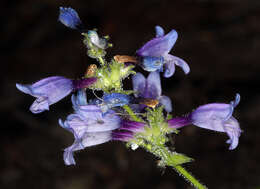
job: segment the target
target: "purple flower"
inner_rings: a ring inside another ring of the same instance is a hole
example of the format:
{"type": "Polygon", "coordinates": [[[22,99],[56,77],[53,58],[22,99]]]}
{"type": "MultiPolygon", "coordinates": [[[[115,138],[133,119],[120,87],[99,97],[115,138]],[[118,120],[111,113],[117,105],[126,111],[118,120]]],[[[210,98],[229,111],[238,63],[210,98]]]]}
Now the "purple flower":
{"type": "Polygon", "coordinates": [[[161,86],[160,76],[158,72],[151,72],[148,77],[147,79],[140,73],[138,73],[132,77],[133,89],[133,90],[137,92],[137,94],[135,94],[135,97],[140,98],[146,98],[155,99],[159,100],[159,103],[162,104],[167,112],[171,112],[172,110],[172,106],[170,98],[166,96],[161,96],[162,91],[161,86]]]}
{"type": "Polygon", "coordinates": [[[77,12],[73,9],[69,7],[69,8],[64,7],[60,7],[60,12],[58,20],[63,24],[68,27],[74,29],[82,29],[82,23],[79,17],[77,12]]]}
{"type": "Polygon", "coordinates": [[[79,80],[73,80],[69,79],[59,76],[53,76],[41,80],[31,85],[28,85],[16,84],[16,87],[21,91],[32,96],[36,97],[36,99],[30,108],[31,112],[37,114],[49,109],[49,106],[57,102],[65,97],[70,94],[73,90],[77,90],[83,88],[85,88],[92,84],[96,81],[96,78],[90,78],[79,80]]]}
{"type": "Polygon", "coordinates": [[[236,148],[238,144],[241,131],[238,121],[232,116],[234,108],[237,106],[240,100],[240,96],[241,95],[237,94],[236,95],[235,101],[231,101],[230,104],[218,103],[213,103],[200,106],[187,116],[179,118],[174,118],[168,121],[169,126],[175,128],[179,128],[186,125],[191,124],[193,124],[199,127],[216,131],[221,132],[225,132],[229,136],[229,140],[227,140],[227,143],[230,144],[229,150],[232,150],[236,148]]]}
{"type": "Polygon", "coordinates": [[[162,70],[162,67],[164,64],[165,68],[164,77],[170,77],[174,74],[175,70],[175,65],[180,66],[183,70],[185,74],[189,73],[190,69],[187,63],[182,59],[175,56],[169,54],[177,39],[178,35],[176,31],[175,30],[171,30],[168,34],[164,35],[164,30],[160,26],[156,26],[155,28],[156,32],[156,37],[149,41],[142,47],[138,50],[137,50],[136,54],[141,57],[142,57],[142,64],[143,69],[147,71],[151,71],[162,70]]]}
{"type": "Polygon", "coordinates": [[[144,131],[144,126],[145,128],[146,124],[142,122],[131,121],[126,119],[122,120],[121,119],[120,127],[112,132],[112,139],[115,140],[124,141],[126,142],[134,138],[135,133],[142,132],[144,131]]]}
{"type": "Polygon", "coordinates": [[[75,110],[75,114],[72,114],[67,117],[66,121],[63,122],[59,119],[59,124],[64,128],[68,130],[74,134],[75,140],[73,144],[69,147],[64,150],[64,160],[66,165],[76,164],[73,155],[74,151],[77,151],[85,148],[91,146],[107,142],[113,139],[112,135],[112,131],[120,127],[120,117],[116,115],[114,111],[110,110],[104,115],[101,110],[99,106],[93,105],[86,105],[84,106],[74,106],[75,110]]]}

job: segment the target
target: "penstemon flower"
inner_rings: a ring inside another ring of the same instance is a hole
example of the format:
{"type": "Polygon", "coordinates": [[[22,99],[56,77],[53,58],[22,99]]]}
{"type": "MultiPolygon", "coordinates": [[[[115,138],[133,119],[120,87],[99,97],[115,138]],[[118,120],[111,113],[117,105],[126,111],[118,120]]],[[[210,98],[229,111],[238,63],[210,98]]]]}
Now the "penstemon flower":
{"type": "Polygon", "coordinates": [[[241,131],[238,121],[232,116],[234,108],[237,106],[240,100],[240,96],[241,95],[237,94],[235,100],[236,101],[231,101],[230,104],[219,103],[215,103],[203,105],[194,110],[193,112],[186,116],[178,118],[174,118],[168,121],[169,126],[174,128],[178,128],[182,127],[186,125],[193,124],[199,127],[220,132],[225,132],[229,136],[229,140],[227,140],[227,143],[230,144],[229,150],[231,150],[235,149],[238,145],[238,143],[241,131]]]}
{"type": "Polygon", "coordinates": [[[101,108],[96,105],[82,105],[75,107],[75,114],[70,114],[64,122],[60,119],[59,122],[60,126],[69,131],[73,133],[75,140],[73,144],[69,147],[64,150],[64,161],[66,165],[76,164],[73,156],[73,152],[79,150],[83,149],[86,147],[95,145],[103,143],[108,141],[112,139],[112,135],[111,131],[116,129],[120,127],[120,117],[116,115],[114,111],[111,110],[104,115],[102,113],[101,108]]]}
{"type": "Polygon", "coordinates": [[[73,80],[69,79],[59,76],[53,76],[41,80],[31,85],[28,85],[16,84],[16,87],[21,91],[37,98],[31,106],[30,109],[33,113],[40,113],[46,110],[49,110],[49,106],[57,102],[62,99],[68,95],[74,90],[80,89],[82,88],[86,88],[98,80],[95,78],[90,78],[78,80],[73,80]]]}
{"type": "Polygon", "coordinates": [[[175,56],[169,54],[177,39],[178,35],[176,31],[175,30],[171,30],[168,34],[164,35],[164,30],[160,26],[156,26],[155,28],[156,32],[156,37],[149,41],[135,53],[142,58],[142,64],[141,64],[144,70],[149,71],[155,71],[157,70],[162,71],[164,65],[165,69],[164,73],[164,77],[168,78],[172,76],[174,74],[175,70],[175,65],[180,66],[187,75],[190,71],[190,69],[187,63],[182,59],[175,56]]]}
{"type": "Polygon", "coordinates": [[[172,110],[172,104],[170,98],[166,96],[161,96],[162,91],[161,86],[160,76],[158,72],[151,72],[148,77],[147,79],[140,73],[138,73],[132,77],[133,89],[137,92],[135,95],[135,97],[139,98],[152,99],[157,99],[161,105],[163,105],[165,109],[167,112],[171,112],[172,110]]]}
{"type": "Polygon", "coordinates": [[[36,98],[30,109],[34,113],[39,113],[49,109],[49,106],[57,102],[71,93],[76,92],[71,97],[73,112],[63,121],[59,118],[59,125],[70,132],[74,135],[74,144],[64,149],[63,158],[66,165],[75,165],[74,152],[92,146],[115,140],[125,142],[127,147],[135,151],[138,147],[143,148],[158,158],[158,166],[163,167],[169,166],[173,168],[196,188],[207,188],[183,168],[182,164],[192,161],[191,158],[174,150],[170,150],[166,144],[169,140],[168,136],[172,134],[179,134],[179,129],[185,126],[192,124],[199,127],[220,132],[226,132],[229,138],[226,143],[230,144],[229,150],[233,150],[237,147],[241,131],[238,121],[232,116],[234,108],[238,105],[240,98],[239,94],[236,95],[236,99],[229,104],[221,103],[213,103],[200,106],[189,114],[179,117],[173,117],[168,113],[172,112],[172,104],[170,98],[162,95],[160,72],[164,71],[164,77],[171,77],[174,73],[175,69],[175,65],[180,66],[187,75],[191,70],[184,60],[169,54],[177,39],[177,33],[174,29],[165,35],[163,29],[159,26],[155,27],[156,33],[156,37],[149,41],[141,48],[136,53],[138,57],[123,55],[117,55],[109,62],[105,58],[107,48],[113,46],[108,42],[109,36],[100,37],[96,30],[89,30],[85,29],[75,9],[60,7],[59,21],[67,27],[80,31],[83,37],[83,43],[87,49],[87,55],[92,58],[96,59],[99,64],[93,64],[89,65],[84,77],[78,80],[72,80],[59,76],[49,77],[41,80],[31,85],[15,84],[19,90],[36,98]],[[124,90],[123,85],[123,80],[129,77],[134,74],[132,78],[133,90],[124,90]],[[146,79],[141,73],[135,73],[133,69],[137,65],[141,65],[144,70],[150,72],[146,79]],[[87,99],[87,92],[91,92],[97,97],[87,99]],[[103,91],[103,95],[100,97],[95,94],[95,90],[103,91]]]}

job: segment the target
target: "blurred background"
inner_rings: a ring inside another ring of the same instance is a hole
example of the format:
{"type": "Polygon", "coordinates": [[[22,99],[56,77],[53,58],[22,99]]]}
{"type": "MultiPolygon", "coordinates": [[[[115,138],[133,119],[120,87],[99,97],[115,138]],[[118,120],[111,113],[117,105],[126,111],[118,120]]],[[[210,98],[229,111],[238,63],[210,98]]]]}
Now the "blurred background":
{"type": "Polygon", "coordinates": [[[154,36],[154,25],[161,25],[167,32],[174,28],[178,31],[179,37],[171,53],[186,60],[192,71],[186,76],[179,67],[174,76],[168,79],[162,78],[163,94],[171,97],[174,109],[173,116],[179,116],[191,111],[200,105],[215,102],[229,103],[239,92],[241,96],[241,102],[233,114],[239,121],[243,131],[238,148],[232,151],[228,151],[228,145],[224,143],[228,138],[225,133],[219,133],[191,126],[182,129],[178,136],[173,136],[172,141],[177,151],[194,158],[194,162],[184,166],[211,189],[260,189],[259,159],[260,127],[260,90],[259,86],[260,76],[259,52],[260,46],[260,5],[259,1],[219,0],[201,0],[167,1],[157,0],[137,1],[73,0],[26,0],[20,1],[2,0],[0,16],[1,24],[1,58],[0,81],[1,87],[0,116],[2,121],[0,136],[0,189],[24,188],[53,189],[99,189],[103,188],[114,189],[146,188],[155,189],[188,189],[193,188],[170,168],[162,169],[156,167],[156,158],[141,149],[134,151],[127,149],[123,143],[111,142],[86,149],[75,154],[77,165],[68,167],[63,164],[63,149],[72,144],[73,136],[58,125],[58,118],[65,119],[72,110],[69,96],[51,107],[50,111],[34,115],[28,110],[34,99],[30,96],[22,93],[15,88],[15,83],[32,83],[46,77],[57,75],[72,78],[80,78],[87,66],[95,61],[87,56],[81,35],[57,22],[59,6],[70,6],[77,10],[82,20],[89,29],[98,28],[98,32],[103,35],[110,35],[114,47],[108,50],[108,59],[117,54],[134,55],[135,51],[154,36]]]}

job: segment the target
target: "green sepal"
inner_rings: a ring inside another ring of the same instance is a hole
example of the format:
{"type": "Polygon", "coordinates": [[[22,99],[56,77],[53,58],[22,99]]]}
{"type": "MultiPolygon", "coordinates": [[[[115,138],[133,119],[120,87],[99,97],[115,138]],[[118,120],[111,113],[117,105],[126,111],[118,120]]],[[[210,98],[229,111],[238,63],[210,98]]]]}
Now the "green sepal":
{"type": "Polygon", "coordinates": [[[133,70],[134,66],[129,66],[125,67],[125,65],[112,60],[109,64],[105,64],[96,70],[96,76],[98,79],[96,83],[91,86],[92,89],[101,90],[102,90],[107,93],[115,92],[122,93],[132,93],[132,91],[124,91],[122,87],[123,86],[122,81],[131,74],[135,74],[135,72],[133,70]]]}
{"type": "MultiPolygon", "coordinates": [[[[98,61],[106,55],[106,53],[105,49],[100,48],[96,46],[96,45],[92,43],[88,35],[88,33],[82,33],[82,34],[84,37],[83,42],[86,46],[88,49],[87,54],[89,57],[97,59],[98,61]]],[[[110,42],[109,45],[106,47],[111,47],[112,45],[110,42]]],[[[102,64],[103,64],[103,62],[99,62],[102,64]]]]}
{"type": "Polygon", "coordinates": [[[168,165],[170,165],[174,166],[179,165],[193,161],[194,161],[194,159],[187,156],[183,154],[175,152],[171,152],[172,155],[169,157],[168,161],[168,165]]]}

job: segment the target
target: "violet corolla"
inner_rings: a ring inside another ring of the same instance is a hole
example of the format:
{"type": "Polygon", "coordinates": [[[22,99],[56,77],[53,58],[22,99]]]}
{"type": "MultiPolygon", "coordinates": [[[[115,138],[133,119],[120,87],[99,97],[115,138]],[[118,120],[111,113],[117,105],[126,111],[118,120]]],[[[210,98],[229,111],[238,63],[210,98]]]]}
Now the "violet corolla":
{"type": "Polygon", "coordinates": [[[138,132],[142,132],[145,125],[144,123],[127,120],[123,120],[117,115],[115,111],[109,109],[104,115],[102,110],[99,106],[95,105],[88,105],[85,97],[86,97],[82,90],[78,91],[77,95],[72,95],[72,102],[74,110],[74,114],[70,114],[64,122],[60,118],[59,121],[60,126],[69,131],[73,133],[75,139],[73,144],[69,147],[64,150],[64,161],[66,165],[70,165],[75,164],[75,160],[73,155],[75,151],[81,150],[87,147],[104,143],[113,140],[127,141],[132,139],[134,137],[134,133],[138,132]]]}
{"type": "Polygon", "coordinates": [[[77,90],[82,88],[86,88],[95,82],[96,82],[96,78],[90,78],[78,80],[73,80],[60,76],[53,76],[51,77],[45,78],[31,85],[28,85],[16,84],[16,87],[21,91],[32,96],[36,97],[36,99],[30,108],[31,112],[37,114],[49,109],[49,106],[57,102],[65,97],[70,94],[73,90],[77,90]]]}
{"type": "Polygon", "coordinates": [[[238,104],[240,100],[240,95],[236,93],[236,97],[235,100],[230,102],[230,104],[220,103],[213,103],[200,106],[191,113],[186,116],[178,118],[174,118],[168,121],[169,126],[175,128],[179,128],[189,124],[193,124],[199,127],[220,132],[225,132],[229,136],[229,140],[227,140],[227,143],[230,144],[229,150],[231,150],[235,149],[238,145],[240,135],[242,131],[241,130],[239,124],[239,122],[232,116],[234,109],[238,104]]]}
{"type": "Polygon", "coordinates": [[[169,53],[173,47],[177,39],[178,35],[176,31],[175,30],[171,30],[168,34],[164,35],[164,31],[162,27],[156,25],[155,29],[156,33],[156,37],[149,41],[142,47],[138,50],[137,50],[136,54],[140,57],[141,57],[141,65],[143,69],[150,72],[155,71],[157,70],[162,71],[164,66],[165,71],[164,72],[164,77],[168,78],[172,76],[174,74],[175,70],[175,65],[176,65],[182,68],[185,74],[187,74],[191,71],[187,63],[182,59],[178,57],[174,56],[170,54],[169,53]]]}
{"type": "Polygon", "coordinates": [[[64,7],[60,7],[60,11],[58,20],[63,24],[68,27],[74,29],[82,29],[83,25],[81,21],[77,12],[73,9],[69,7],[68,8],[64,7]]]}
{"type": "Polygon", "coordinates": [[[162,96],[161,93],[162,93],[160,76],[158,72],[151,72],[147,78],[147,79],[140,73],[138,73],[132,77],[133,90],[136,92],[135,95],[135,97],[140,98],[154,99],[158,100],[160,104],[164,106],[164,107],[167,112],[171,112],[172,110],[172,104],[170,98],[166,96],[162,96]]]}
{"type": "Polygon", "coordinates": [[[112,133],[111,131],[116,129],[120,127],[120,117],[116,115],[114,111],[110,110],[105,114],[103,114],[99,106],[95,105],[87,105],[81,106],[74,106],[75,110],[75,114],[70,114],[64,122],[59,119],[59,124],[64,128],[73,133],[75,140],[73,144],[69,147],[64,150],[64,161],[66,165],[76,164],[73,156],[74,151],[80,150],[86,147],[104,143],[108,141],[112,140],[112,133]]]}

